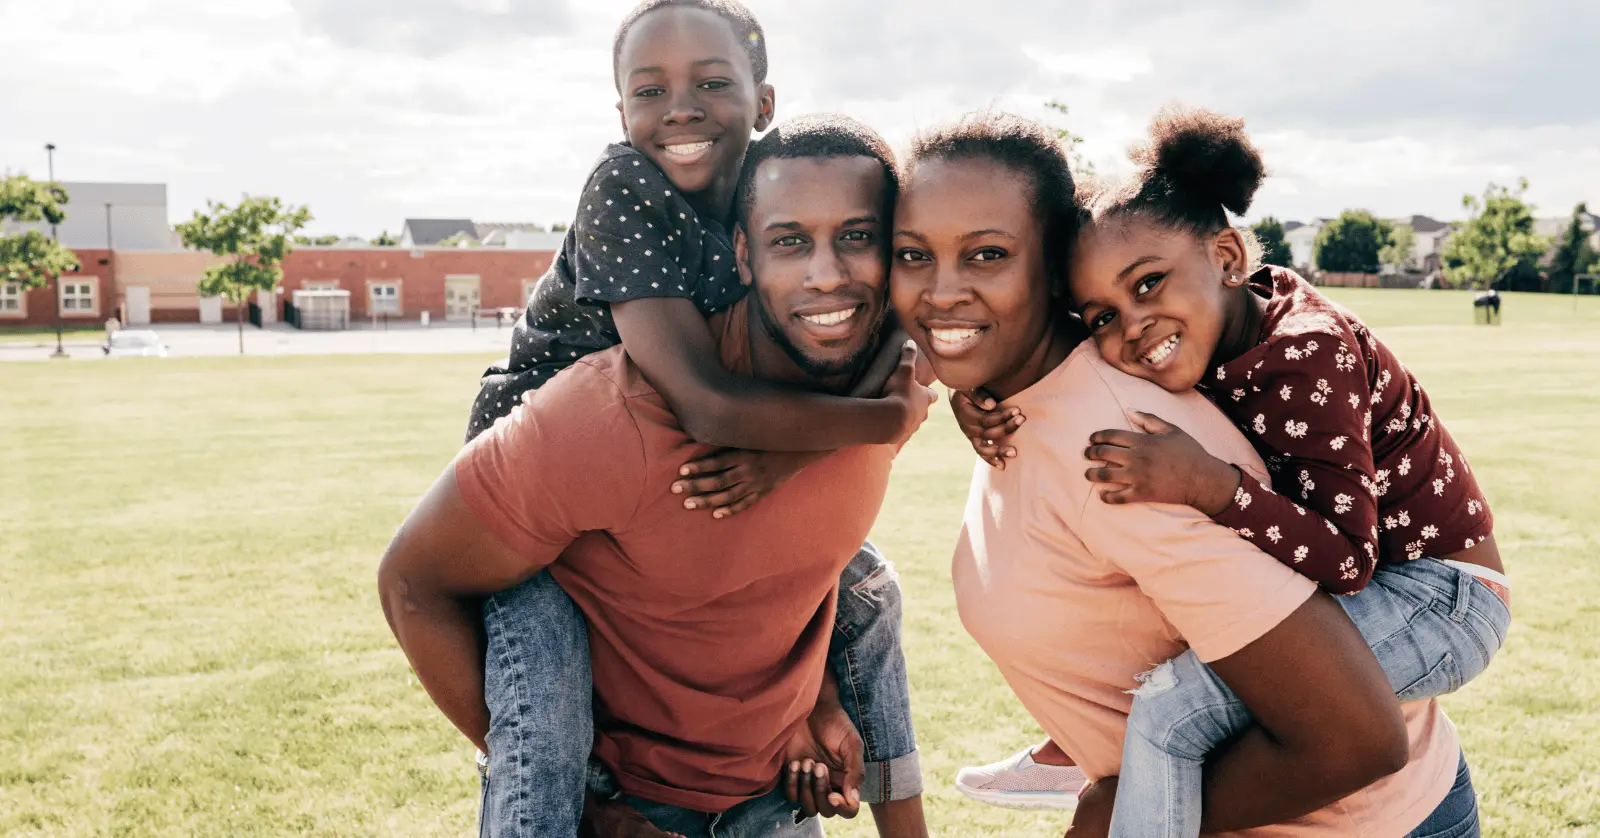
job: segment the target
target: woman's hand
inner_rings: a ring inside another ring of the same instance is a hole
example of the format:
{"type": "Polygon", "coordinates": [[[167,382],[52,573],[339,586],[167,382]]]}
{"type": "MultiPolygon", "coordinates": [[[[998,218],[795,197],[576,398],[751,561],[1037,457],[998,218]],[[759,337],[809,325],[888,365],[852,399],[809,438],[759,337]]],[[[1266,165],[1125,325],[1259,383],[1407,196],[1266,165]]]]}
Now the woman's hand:
{"type": "Polygon", "coordinates": [[[1026,420],[1018,408],[1001,408],[993,398],[981,391],[960,391],[952,394],[951,404],[958,424],[980,458],[994,467],[1003,469],[1006,459],[1015,457],[1018,451],[1009,445],[1011,436],[1026,420]]]}
{"type": "Polygon", "coordinates": [[[681,478],[673,483],[671,489],[674,494],[685,495],[684,507],[691,510],[712,509],[713,518],[725,518],[746,510],[763,497],[799,473],[804,467],[821,459],[832,452],[767,452],[736,449],[724,449],[683,465],[679,471],[681,478]]]}
{"type": "Polygon", "coordinates": [[[1109,832],[1119,778],[1113,776],[1096,781],[1085,787],[1081,793],[1073,821],[1066,833],[1066,838],[1106,838],[1109,832]]]}
{"type": "Polygon", "coordinates": [[[1107,504],[1149,502],[1185,504],[1214,517],[1230,505],[1241,480],[1240,472],[1232,465],[1211,455],[1195,440],[1181,429],[1151,414],[1131,410],[1130,421],[1144,433],[1120,430],[1103,430],[1091,435],[1085,458],[1103,464],[1086,470],[1087,480],[1108,486],[1100,495],[1107,504]]]}

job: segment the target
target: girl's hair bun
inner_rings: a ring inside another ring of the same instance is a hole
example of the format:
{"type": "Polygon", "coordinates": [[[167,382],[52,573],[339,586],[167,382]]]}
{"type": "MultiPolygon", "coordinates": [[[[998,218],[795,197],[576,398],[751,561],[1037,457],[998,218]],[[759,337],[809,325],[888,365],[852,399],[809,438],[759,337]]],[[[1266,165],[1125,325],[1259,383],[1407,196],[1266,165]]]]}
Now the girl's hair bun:
{"type": "Polygon", "coordinates": [[[1150,126],[1148,143],[1132,149],[1130,157],[1144,170],[1147,181],[1163,181],[1186,205],[1220,205],[1236,215],[1246,214],[1265,176],[1261,155],[1244,131],[1244,120],[1203,109],[1168,104],[1159,112],[1150,126]]]}

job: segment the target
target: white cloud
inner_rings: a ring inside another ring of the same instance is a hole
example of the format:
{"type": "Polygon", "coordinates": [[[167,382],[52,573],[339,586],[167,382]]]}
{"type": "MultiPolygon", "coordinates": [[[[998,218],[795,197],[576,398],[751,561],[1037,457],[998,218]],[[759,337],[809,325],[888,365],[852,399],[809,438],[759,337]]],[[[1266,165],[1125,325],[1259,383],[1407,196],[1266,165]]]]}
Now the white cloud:
{"type": "MultiPolygon", "coordinates": [[[[1526,175],[1543,214],[1562,214],[1581,198],[1600,199],[1600,105],[1587,67],[1600,26],[1600,5],[1577,0],[1527,0],[1511,15],[1486,0],[1240,0],[1222,7],[1166,0],[1095,0],[1070,6],[1038,0],[973,5],[965,0],[751,0],[768,32],[780,117],[818,110],[841,110],[869,121],[894,142],[969,109],[996,106],[1057,121],[1042,103],[1056,98],[1072,106],[1067,126],[1088,139],[1083,149],[1102,169],[1115,170],[1159,103],[1175,98],[1246,116],[1274,172],[1253,212],[1305,219],[1360,205],[1384,214],[1460,215],[1460,195],[1526,175]]],[[[313,208],[317,232],[374,234],[414,215],[550,221],[566,217],[591,160],[619,134],[610,66],[611,33],[632,0],[259,0],[245,4],[186,0],[0,0],[0,49],[20,71],[0,94],[0,168],[44,173],[43,143],[57,142],[57,175],[68,180],[166,181],[175,216],[243,192],[270,193],[313,208]]]]}

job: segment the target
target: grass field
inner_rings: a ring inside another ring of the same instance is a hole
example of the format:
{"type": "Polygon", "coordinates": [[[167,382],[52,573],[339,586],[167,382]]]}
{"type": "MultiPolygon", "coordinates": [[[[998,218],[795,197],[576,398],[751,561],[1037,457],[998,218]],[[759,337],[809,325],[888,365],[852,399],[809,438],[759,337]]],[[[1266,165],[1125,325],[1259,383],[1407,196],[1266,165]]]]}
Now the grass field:
{"type": "MultiPolygon", "coordinates": [[[[375,598],[374,565],[394,527],[457,447],[482,357],[456,356],[243,358],[0,365],[0,423],[11,442],[0,451],[0,784],[0,836],[464,835],[473,831],[477,796],[470,750],[430,705],[391,639],[375,598]]],[[[1600,835],[1600,424],[1600,300],[1508,295],[1503,327],[1472,327],[1468,297],[1448,292],[1365,291],[1341,294],[1422,378],[1490,495],[1517,588],[1518,622],[1506,650],[1487,676],[1445,700],[1473,762],[1489,836],[1600,835]]],[[[1060,835],[1066,819],[992,809],[960,798],[950,784],[957,767],[1010,753],[1038,733],[954,615],[948,563],[973,458],[942,407],[901,458],[889,502],[872,538],[900,565],[907,604],[906,640],[934,828],[940,835],[1060,835]]],[[[867,836],[866,820],[830,829],[832,835],[867,836]]]]}

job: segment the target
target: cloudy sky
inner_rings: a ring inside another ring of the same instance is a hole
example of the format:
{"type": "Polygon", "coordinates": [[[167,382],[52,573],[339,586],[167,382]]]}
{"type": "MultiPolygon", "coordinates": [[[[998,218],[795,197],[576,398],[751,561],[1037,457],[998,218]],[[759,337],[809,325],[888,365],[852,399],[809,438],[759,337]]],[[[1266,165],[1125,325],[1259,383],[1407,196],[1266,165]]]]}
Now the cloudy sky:
{"type": "MultiPolygon", "coordinates": [[[[1237,0],[1202,4],[1177,0],[748,0],[767,29],[780,116],[835,109],[868,120],[898,144],[922,127],[991,104],[1042,118],[1052,97],[1071,105],[1065,125],[1087,138],[1085,152],[1101,169],[1114,169],[1160,103],[1175,99],[1244,115],[1274,173],[1252,214],[1304,219],[1359,205],[1385,215],[1462,216],[1461,195],[1524,176],[1541,215],[1566,214],[1579,199],[1600,204],[1600,6],[1592,0],[1237,0]]],[[[0,170],[45,175],[44,143],[57,143],[56,174],[60,179],[166,182],[175,220],[212,199],[271,193],[314,210],[313,232],[372,236],[411,215],[547,222],[567,218],[590,161],[619,134],[610,66],[611,33],[631,0],[0,0],[0,53],[8,56],[9,80],[0,87],[0,170]]]]}

